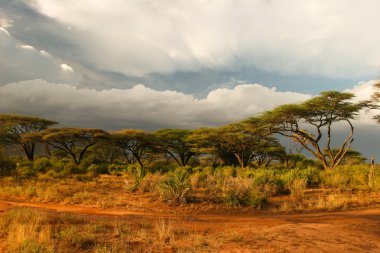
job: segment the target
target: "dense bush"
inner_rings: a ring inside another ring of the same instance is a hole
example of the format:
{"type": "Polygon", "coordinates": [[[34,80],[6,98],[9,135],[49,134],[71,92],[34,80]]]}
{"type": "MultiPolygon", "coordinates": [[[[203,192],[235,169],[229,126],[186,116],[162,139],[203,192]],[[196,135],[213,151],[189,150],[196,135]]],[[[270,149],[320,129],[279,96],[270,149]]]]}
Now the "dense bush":
{"type": "Polygon", "coordinates": [[[109,174],[108,166],[105,164],[92,164],[87,168],[87,172],[91,175],[94,176],[98,176],[100,174],[109,174]]]}
{"type": "Polygon", "coordinates": [[[146,168],[143,168],[136,164],[131,164],[133,165],[129,165],[127,170],[132,180],[133,181],[126,180],[126,187],[129,191],[133,192],[138,190],[141,183],[143,179],[144,179],[148,172],[146,168]]]}
{"type": "Polygon", "coordinates": [[[273,194],[284,192],[285,186],[284,182],[281,177],[281,172],[277,170],[265,169],[259,169],[254,172],[253,181],[253,183],[257,189],[263,192],[270,192],[273,194]]]}
{"type": "Polygon", "coordinates": [[[37,173],[36,172],[33,167],[33,162],[27,161],[22,161],[18,163],[17,164],[17,174],[22,177],[31,177],[36,176],[37,173]]]}
{"type": "Polygon", "coordinates": [[[36,172],[40,172],[44,173],[50,169],[52,167],[52,163],[51,163],[49,158],[45,157],[40,157],[36,159],[35,160],[33,163],[33,167],[36,172]]]}
{"type": "Polygon", "coordinates": [[[1,149],[0,151],[0,176],[8,176],[14,174],[16,171],[16,163],[12,160],[7,157],[2,151],[1,149]]]}
{"type": "Polygon", "coordinates": [[[239,178],[229,178],[225,183],[222,192],[222,196],[225,203],[232,206],[250,206],[256,208],[260,208],[266,200],[268,196],[268,192],[265,191],[265,189],[260,189],[255,186],[252,182],[252,180],[243,179],[239,178]]]}
{"type": "Polygon", "coordinates": [[[178,204],[186,203],[186,199],[190,193],[192,189],[189,175],[187,171],[183,170],[179,170],[172,173],[168,174],[166,178],[161,182],[160,187],[160,194],[163,200],[171,203],[178,204]]]}
{"type": "Polygon", "coordinates": [[[359,189],[368,188],[368,183],[369,165],[352,165],[350,166],[346,165],[343,166],[338,166],[333,170],[323,171],[322,176],[322,183],[325,187],[343,190],[352,189],[359,189]]]}

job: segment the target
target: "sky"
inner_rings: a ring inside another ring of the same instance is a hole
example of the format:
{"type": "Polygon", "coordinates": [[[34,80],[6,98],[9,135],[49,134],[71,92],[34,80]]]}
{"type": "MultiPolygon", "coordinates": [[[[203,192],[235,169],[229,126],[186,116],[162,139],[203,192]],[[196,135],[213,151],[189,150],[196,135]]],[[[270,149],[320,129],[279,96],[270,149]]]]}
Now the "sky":
{"type": "MultiPolygon", "coordinates": [[[[152,130],[165,127],[192,128],[207,126],[218,126],[253,116],[282,104],[303,101],[325,90],[353,91],[358,100],[369,98],[380,72],[380,36],[378,32],[380,1],[366,0],[184,0],[0,0],[0,113],[10,113],[34,115],[58,121],[63,126],[97,127],[106,129],[137,128],[152,130]]],[[[355,146],[367,155],[377,152],[378,125],[371,119],[372,114],[363,112],[360,119],[356,121],[355,146]]]]}

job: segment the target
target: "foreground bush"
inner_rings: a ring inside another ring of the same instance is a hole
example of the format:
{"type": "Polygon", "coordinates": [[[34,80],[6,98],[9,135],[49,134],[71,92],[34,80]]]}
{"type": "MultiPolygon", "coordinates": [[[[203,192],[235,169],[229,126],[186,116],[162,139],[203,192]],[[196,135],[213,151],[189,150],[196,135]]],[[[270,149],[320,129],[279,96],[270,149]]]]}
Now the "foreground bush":
{"type": "Polygon", "coordinates": [[[339,166],[332,170],[324,171],[322,174],[322,183],[325,187],[330,188],[342,190],[357,189],[367,189],[368,185],[369,165],[354,165],[348,166],[339,166]]]}
{"type": "Polygon", "coordinates": [[[266,201],[269,193],[264,190],[257,188],[253,183],[252,185],[252,180],[246,179],[235,178],[227,179],[223,188],[222,193],[223,199],[226,204],[233,206],[250,206],[256,208],[261,208],[262,204],[266,201]]]}
{"type": "Polygon", "coordinates": [[[178,204],[176,205],[181,204],[186,202],[186,199],[190,193],[192,189],[191,187],[191,183],[189,175],[187,172],[182,170],[177,172],[171,173],[168,175],[166,179],[164,179],[160,185],[160,194],[163,200],[164,200],[171,203],[178,204]]]}

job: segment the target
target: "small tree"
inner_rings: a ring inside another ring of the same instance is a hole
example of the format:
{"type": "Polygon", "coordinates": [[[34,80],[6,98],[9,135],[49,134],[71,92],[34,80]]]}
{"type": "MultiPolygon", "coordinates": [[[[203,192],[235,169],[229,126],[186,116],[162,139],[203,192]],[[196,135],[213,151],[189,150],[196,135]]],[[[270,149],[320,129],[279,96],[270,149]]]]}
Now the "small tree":
{"type": "Polygon", "coordinates": [[[338,165],[349,150],[353,141],[354,126],[351,121],[358,115],[359,111],[365,108],[368,108],[372,105],[367,101],[355,103],[350,100],[355,96],[350,93],[345,93],[334,91],[326,91],[317,96],[299,104],[289,104],[278,107],[271,111],[264,113],[261,118],[267,124],[271,131],[293,139],[299,143],[323,164],[324,169],[333,169],[338,165]],[[342,144],[337,148],[337,152],[333,153],[332,140],[332,126],[338,122],[346,122],[349,132],[342,144]]]}
{"type": "Polygon", "coordinates": [[[42,140],[49,144],[52,147],[70,156],[76,165],[79,165],[88,149],[96,144],[98,141],[106,139],[109,135],[108,133],[100,129],[84,128],[57,128],[53,129],[49,129],[45,130],[42,136],[42,140]]]}
{"type": "Polygon", "coordinates": [[[35,148],[39,138],[23,138],[23,135],[27,135],[40,132],[57,123],[53,121],[40,118],[36,117],[27,116],[9,115],[0,115],[0,125],[3,142],[10,143],[15,143],[20,144],[28,159],[28,160],[33,161],[34,159],[35,148]]]}
{"type": "Polygon", "coordinates": [[[120,149],[109,139],[106,140],[102,140],[92,147],[90,149],[91,153],[96,157],[95,160],[103,163],[107,163],[112,164],[124,157],[120,149]]]}
{"type": "Polygon", "coordinates": [[[163,129],[156,132],[155,131],[155,135],[159,141],[158,144],[160,149],[167,154],[177,162],[179,166],[186,166],[191,158],[197,154],[191,149],[191,146],[188,140],[189,135],[191,134],[191,130],[177,129],[163,129]]]}
{"type": "Polygon", "coordinates": [[[245,123],[236,123],[217,128],[206,128],[194,131],[194,135],[190,138],[198,141],[198,147],[207,152],[218,154],[223,159],[226,154],[232,154],[238,164],[243,168],[249,165],[253,160],[257,159],[258,162],[263,163],[267,163],[270,155],[269,146],[273,145],[275,141],[274,140],[266,129],[259,127],[254,127],[245,123]]]}
{"type": "Polygon", "coordinates": [[[122,150],[123,154],[129,162],[134,163],[136,160],[142,170],[144,167],[143,159],[152,153],[152,152],[156,147],[157,144],[154,135],[146,132],[142,130],[129,129],[125,129],[116,132],[112,134],[113,138],[113,142],[122,150]]]}

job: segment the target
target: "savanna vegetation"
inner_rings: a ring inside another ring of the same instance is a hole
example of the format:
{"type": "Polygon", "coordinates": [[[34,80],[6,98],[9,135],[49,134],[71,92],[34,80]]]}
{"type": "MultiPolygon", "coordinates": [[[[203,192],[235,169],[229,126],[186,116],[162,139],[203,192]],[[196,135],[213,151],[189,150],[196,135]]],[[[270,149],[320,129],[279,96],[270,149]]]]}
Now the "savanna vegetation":
{"type": "MultiPolygon", "coordinates": [[[[88,128],[52,128],[57,122],[36,117],[15,115],[0,115],[0,197],[7,200],[112,209],[154,213],[167,212],[171,214],[216,211],[279,213],[350,209],[378,205],[380,193],[380,173],[357,151],[351,148],[354,138],[354,120],[364,109],[376,109],[379,95],[375,93],[373,101],[354,102],[350,93],[328,91],[301,103],[284,105],[245,120],[214,128],[186,129],[163,129],[153,132],[135,129],[124,129],[116,131],[88,128]],[[338,129],[347,136],[339,144],[332,129],[338,129]]],[[[168,219],[142,223],[137,230],[130,223],[93,223],[82,220],[72,222],[61,215],[52,220],[50,212],[39,212],[28,209],[17,209],[6,212],[0,219],[1,237],[10,252],[68,252],[82,251],[87,252],[127,252],[143,248],[152,241],[159,240],[155,249],[160,253],[166,246],[190,236],[196,238],[200,246],[213,250],[219,247],[211,242],[206,242],[194,231],[182,229],[175,217],[176,229],[168,219]],[[145,239],[137,245],[131,238],[131,231],[139,231],[145,239]],[[115,241],[106,237],[111,234],[117,234],[115,241]],[[78,231],[88,231],[82,236],[77,236],[78,231]]],[[[176,248],[190,253],[193,246],[183,243],[176,248]]],[[[229,236],[232,241],[243,240],[239,234],[229,236]]]]}

